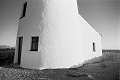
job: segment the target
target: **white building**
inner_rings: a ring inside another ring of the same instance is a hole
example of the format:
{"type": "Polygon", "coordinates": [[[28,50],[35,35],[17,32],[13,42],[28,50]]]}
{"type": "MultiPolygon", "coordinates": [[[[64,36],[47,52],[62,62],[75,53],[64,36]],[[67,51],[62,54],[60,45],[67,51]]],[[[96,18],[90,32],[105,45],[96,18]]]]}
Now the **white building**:
{"type": "Polygon", "coordinates": [[[19,21],[19,25],[17,37],[16,48],[16,52],[14,62],[20,64],[20,66],[27,68],[43,69],[48,68],[68,68],[72,66],[80,63],[84,61],[101,55],[102,54],[101,45],[101,36],[82,18],[78,12],[77,4],[77,0],[27,0],[24,4],[23,14],[22,15],[19,21]]]}

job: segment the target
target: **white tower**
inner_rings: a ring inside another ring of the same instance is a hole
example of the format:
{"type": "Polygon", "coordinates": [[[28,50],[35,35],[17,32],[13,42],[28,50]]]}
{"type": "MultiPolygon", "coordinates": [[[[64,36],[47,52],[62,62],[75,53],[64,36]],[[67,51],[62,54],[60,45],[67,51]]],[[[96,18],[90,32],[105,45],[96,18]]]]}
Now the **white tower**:
{"type": "Polygon", "coordinates": [[[75,0],[27,0],[24,5],[23,13],[19,21],[19,26],[17,38],[17,44],[15,57],[14,62],[20,64],[20,66],[27,68],[34,68],[38,69],[49,68],[67,68],[80,63],[84,61],[85,60],[101,55],[101,38],[99,34],[79,15],[77,5],[77,1],[75,0]]]}

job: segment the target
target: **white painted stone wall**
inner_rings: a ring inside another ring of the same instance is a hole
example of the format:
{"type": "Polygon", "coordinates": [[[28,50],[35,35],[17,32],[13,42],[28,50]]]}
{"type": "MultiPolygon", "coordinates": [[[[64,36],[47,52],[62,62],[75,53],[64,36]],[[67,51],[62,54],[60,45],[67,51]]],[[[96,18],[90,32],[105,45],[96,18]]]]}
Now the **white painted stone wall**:
{"type": "MultiPolygon", "coordinates": [[[[38,69],[51,68],[67,68],[80,63],[86,60],[90,59],[94,57],[99,56],[102,54],[101,49],[101,36],[84,20],[78,13],[77,5],[77,1],[75,0],[28,0],[28,3],[26,17],[22,18],[19,22],[18,37],[23,36],[22,56],[21,57],[21,66],[27,68],[34,68],[38,69]],[[39,36],[39,49],[36,53],[36,51],[30,51],[31,43],[31,37],[33,36],[39,36]],[[96,44],[96,52],[93,52],[93,48],[92,43],[95,42],[96,44]]],[[[15,62],[16,64],[17,60],[17,48],[16,46],[16,51],[14,63],[15,62]]],[[[17,42],[18,44],[18,39],[17,42]]]]}

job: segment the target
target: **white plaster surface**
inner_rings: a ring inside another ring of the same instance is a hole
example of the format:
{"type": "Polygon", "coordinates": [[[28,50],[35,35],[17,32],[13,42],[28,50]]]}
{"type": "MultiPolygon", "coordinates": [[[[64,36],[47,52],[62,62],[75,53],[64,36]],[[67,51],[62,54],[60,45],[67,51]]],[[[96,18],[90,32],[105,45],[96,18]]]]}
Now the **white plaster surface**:
{"type": "MultiPolygon", "coordinates": [[[[27,0],[28,2],[26,17],[22,18],[19,22],[18,37],[21,36],[23,36],[23,42],[21,60],[21,66],[27,68],[43,69],[46,68],[67,68],[80,63],[84,61],[85,60],[91,59],[91,58],[99,56],[102,54],[101,49],[101,36],[84,20],[78,13],[77,5],[77,1],[75,0],[27,0]],[[31,41],[31,37],[34,36],[39,36],[39,50],[37,51],[30,51],[31,41]],[[95,42],[96,44],[96,52],[93,52],[92,48],[93,50],[92,43],[95,42]]],[[[18,51],[16,46],[16,51],[14,63],[15,62],[16,64],[17,60],[17,53],[18,51]]],[[[16,44],[18,45],[18,39],[16,44]]]]}

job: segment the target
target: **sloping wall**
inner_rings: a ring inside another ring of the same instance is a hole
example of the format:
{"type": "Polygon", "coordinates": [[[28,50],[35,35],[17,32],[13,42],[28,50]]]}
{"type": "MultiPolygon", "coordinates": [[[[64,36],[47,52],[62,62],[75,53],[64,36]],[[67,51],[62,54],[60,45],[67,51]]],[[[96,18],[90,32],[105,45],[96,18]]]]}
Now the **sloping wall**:
{"type": "MultiPolygon", "coordinates": [[[[21,36],[23,36],[23,43],[21,61],[21,65],[22,67],[31,68],[35,68],[39,69],[46,68],[65,68],[73,66],[93,57],[101,55],[101,38],[99,34],[79,15],[78,12],[76,0],[32,0],[28,0],[28,3],[26,17],[22,18],[19,23],[18,37],[21,36]],[[30,51],[31,41],[31,37],[33,36],[39,36],[39,49],[37,52],[33,51],[30,51]],[[96,44],[96,52],[93,52],[93,42],[97,43],[96,44]]],[[[16,57],[15,62],[17,62],[17,49],[16,52],[16,57]]]]}

